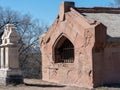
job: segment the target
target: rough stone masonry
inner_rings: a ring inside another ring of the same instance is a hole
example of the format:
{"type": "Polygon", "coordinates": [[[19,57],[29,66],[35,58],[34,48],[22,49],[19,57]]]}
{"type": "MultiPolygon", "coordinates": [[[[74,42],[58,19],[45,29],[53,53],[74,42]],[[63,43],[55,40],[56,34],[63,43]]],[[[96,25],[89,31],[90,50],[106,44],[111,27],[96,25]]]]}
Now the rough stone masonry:
{"type": "Polygon", "coordinates": [[[118,8],[100,8],[102,7],[96,8],[85,8],[75,7],[74,2],[63,2],[61,4],[58,16],[55,20],[51,27],[46,33],[41,36],[40,41],[40,46],[42,54],[42,72],[43,80],[60,83],[60,84],[75,85],[81,87],[91,88],[106,84],[119,83],[120,83],[120,30],[120,9],[118,8]]]}

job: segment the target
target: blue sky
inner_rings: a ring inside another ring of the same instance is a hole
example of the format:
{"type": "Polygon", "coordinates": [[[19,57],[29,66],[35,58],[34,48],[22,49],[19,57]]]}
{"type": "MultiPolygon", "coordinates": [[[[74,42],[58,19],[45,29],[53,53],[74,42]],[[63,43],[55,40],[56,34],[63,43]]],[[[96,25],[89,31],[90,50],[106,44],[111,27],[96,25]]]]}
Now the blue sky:
{"type": "MultiPolygon", "coordinates": [[[[61,2],[66,1],[64,0],[0,0],[0,6],[2,6],[4,8],[11,8],[13,10],[18,11],[24,14],[27,13],[31,14],[34,18],[38,18],[41,21],[45,23],[50,25],[51,24],[52,24],[54,20],[57,16],[58,15],[59,7],[61,2]]],[[[114,0],[68,0],[70,1],[74,1],[76,6],[79,7],[89,7],[100,6],[104,7],[102,6],[108,6],[111,4],[109,3],[114,3],[114,0]]]]}

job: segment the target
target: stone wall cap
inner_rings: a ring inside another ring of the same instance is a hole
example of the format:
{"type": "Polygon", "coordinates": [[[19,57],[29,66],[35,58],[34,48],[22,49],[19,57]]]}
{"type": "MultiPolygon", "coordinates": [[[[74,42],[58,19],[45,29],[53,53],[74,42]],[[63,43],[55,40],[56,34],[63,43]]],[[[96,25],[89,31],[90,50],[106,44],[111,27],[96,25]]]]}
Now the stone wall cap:
{"type": "Polygon", "coordinates": [[[108,7],[97,7],[89,8],[81,7],[77,7],[79,8],[75,8],[78,12],[85,13],[107,13],[120,14],[120,8],[116,8],[108,7]]]}
{"type": "Polygon", "coordinates": [[[4,26],[9,27],[15,27],[14,24],[7,24],[4,26]]]}
{"type": "Polygon", "coordinates": [[[14,43],[7,43],[5,44],[1,44],[0,47],[8,47],[12,46],[15,47],[19,47],[19,45],[14,43]]]}

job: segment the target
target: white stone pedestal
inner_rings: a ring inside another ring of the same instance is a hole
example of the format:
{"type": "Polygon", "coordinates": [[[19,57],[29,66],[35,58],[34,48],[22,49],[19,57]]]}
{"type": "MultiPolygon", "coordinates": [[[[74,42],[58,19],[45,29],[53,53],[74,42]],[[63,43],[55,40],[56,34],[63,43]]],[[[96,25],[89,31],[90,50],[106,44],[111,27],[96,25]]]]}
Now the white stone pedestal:
{"type": "Polygon", "coordinates": [[[18,43],[19,37],[16,32],[15,29],[14,25],[12,24],[7,24],[5,27],[4,33],[2,37],[2,44],[0,45],[1,53],[1,58],[0,65],[1,63],[0,67],[1,65],[0,70],[0,84],[5,85],[7,85],[13,83],[17,84],[18,83],[23,83],[23,79],[21,71],[19,67],[19,52],[18,54],[19,45],[18,43]]]}
{"type": "Polygon", "coordinates": [[[23,79],[21,71],[18,69],[0,69],[0,84],[2,85],[6,85],[14,83],[16,84],[23,83],[23,79]]]}

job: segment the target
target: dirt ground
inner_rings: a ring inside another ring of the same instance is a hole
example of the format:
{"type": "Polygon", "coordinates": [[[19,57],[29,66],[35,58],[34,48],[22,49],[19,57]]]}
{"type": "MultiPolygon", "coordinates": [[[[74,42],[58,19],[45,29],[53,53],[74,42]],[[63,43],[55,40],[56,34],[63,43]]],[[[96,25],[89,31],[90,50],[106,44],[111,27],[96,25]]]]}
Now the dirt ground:
{"type": "Polygon", "coordinates": [[[11,85],[4,87],[6,86],[0,86],[0,90],[120,90],[120,87],[113,87],[115,88],[109,87],[100,87],[95,89],[91,89],[83,88],[72,86],[58,85],[60,84],[46,82],[38,79],[26,79],[24,80],[25,84],[21,85],[11,85]]]}

